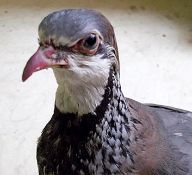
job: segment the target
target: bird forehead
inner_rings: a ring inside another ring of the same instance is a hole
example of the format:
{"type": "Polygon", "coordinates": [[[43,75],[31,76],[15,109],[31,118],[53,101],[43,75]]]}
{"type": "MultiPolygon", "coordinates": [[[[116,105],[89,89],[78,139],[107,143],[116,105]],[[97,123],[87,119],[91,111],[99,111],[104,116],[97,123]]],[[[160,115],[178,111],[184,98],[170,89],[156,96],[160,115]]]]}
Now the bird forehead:
{"type": "Polygon", "coordinates": [[[107,19],[102,15],[98,12],[92,10],[80,9],[67,9],[69,10],[65,10],[54,12],[50,14],[42,20],[42,21],[39,26],[39,36],[41,41],[53,39],[57,41],[61,40],[61,41],[65,42],[62,44],[67,44],[71,42],[75,41],[80,38],[84,35],[93,31],[98,31],[101,35],[105,35],[107,29],[106,25],[109,23],[107,19]]]}

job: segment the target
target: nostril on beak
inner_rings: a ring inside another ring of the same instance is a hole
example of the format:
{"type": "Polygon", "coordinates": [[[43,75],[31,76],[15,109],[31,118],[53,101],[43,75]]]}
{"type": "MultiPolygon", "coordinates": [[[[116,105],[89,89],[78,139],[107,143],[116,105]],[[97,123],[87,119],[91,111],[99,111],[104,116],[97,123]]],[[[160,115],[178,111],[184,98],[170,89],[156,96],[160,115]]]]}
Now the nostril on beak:
{"type": "Polygon", "coordinates": [[[56,51],[51,47],[49,48],[45,51],[44,52],[44,56],[45,54],[46,58],[51,58],[56,59],[57,55],[56,56],[56,51]]]}

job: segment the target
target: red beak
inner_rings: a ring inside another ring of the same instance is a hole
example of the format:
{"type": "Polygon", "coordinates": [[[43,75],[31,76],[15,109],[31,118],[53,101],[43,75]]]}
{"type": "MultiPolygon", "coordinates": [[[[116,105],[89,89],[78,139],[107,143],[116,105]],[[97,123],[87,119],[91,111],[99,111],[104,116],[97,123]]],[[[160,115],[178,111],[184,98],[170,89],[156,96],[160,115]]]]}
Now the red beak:
{"type": "Polygon", "coordinates": [[[44,48],[39,47],[37,51],[35,53],[28,61],[24,69],[22,77],[22,81],[24,81],[28,79],[34,72],[51,67],[57,65],[66,65],[68,64],[66,60],[64,59],[58,62],[56,59],[54,59],[56,55],[56,52],[53,47],[49,46],[50,47],[44,48]]]}

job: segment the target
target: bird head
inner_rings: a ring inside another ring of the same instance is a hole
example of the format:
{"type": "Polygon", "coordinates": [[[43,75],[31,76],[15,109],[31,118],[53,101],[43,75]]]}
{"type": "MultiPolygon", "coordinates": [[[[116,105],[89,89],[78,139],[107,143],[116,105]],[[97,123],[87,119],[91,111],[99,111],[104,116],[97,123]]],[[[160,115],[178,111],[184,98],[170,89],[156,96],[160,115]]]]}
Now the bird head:
{"type": "Polygon", "coordinates": [[[39,26],[38,32],[39,36],[39,47],[33,56],[28,61],[24,69],[22,79],[24,81],[28,79],[34,72],[48,68],[52,68],[54,72],[58,85],[67,86],[68,91],[74,87],[78,87],[79,89],[93,87],[99,91],[100,88],[106,86],[108,80],[109,72],[112,66],[119,73],[119,66],[118,51],[113,28],[109,21],[100,13],[93,10],[81,9],[66,9],[68,10],[57,11],[50,14],[43,19],[39,26]]]}

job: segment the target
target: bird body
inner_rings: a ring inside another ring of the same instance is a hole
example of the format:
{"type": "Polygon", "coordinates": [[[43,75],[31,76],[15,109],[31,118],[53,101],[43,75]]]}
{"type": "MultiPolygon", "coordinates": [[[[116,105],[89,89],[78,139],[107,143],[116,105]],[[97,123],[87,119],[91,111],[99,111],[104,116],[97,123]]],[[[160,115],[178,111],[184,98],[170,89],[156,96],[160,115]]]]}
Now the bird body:
{"type": "Polygon", "coordinates": [[[83,9],[70,9],[52,13],[43,19],[39,27],[39,36],[40,46],[36,53],[29,60],[24,70],[23,77],[24,82],[34,72],[42,69],[52,67],[58,84],[58,88],[56,93],[55,108],[53,116],[43,130],[38,142],[37,153],[37,159],[40,175],[48,175],[52,174],[61,175],[100,175],[105,174],[114,175],[118,174],[127,175],[192,175],[192,129],[190,125],[192,122],[192,113],[185,111],[167,107],[155,105],[146,105],[124,97],[120,83],[118,50],[114,33],[112,26],[106,18],[96,11],[83,9]]]}

